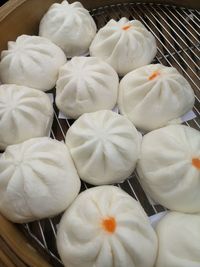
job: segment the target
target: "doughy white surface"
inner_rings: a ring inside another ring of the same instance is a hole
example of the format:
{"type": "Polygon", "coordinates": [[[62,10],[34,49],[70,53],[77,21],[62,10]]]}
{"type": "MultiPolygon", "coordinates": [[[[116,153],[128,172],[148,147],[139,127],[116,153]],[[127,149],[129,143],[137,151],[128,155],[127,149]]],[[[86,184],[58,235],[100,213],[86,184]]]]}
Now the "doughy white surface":
{"type": "Polygon", "coordinates": [[[172,125],[151,132],[145,135],[142,142],[140,158],[138,162],[137,169],[140,179],[146,191],[155,201],[172,210],[191,213],[200,212],[200,132],[192,128],[182,125],[172,125]]]}
{"type": "Polygon", "coordinates": [[[174,212],[170,212],[162,219],[158,225],[156,230],[158,235],[159,245],[157,261],[155,267],[200,267],[200,214],[187,214],[174,212]]]}
{"type": "Polygon", "coordinates": [[[61,68],[59,73],[59,77],[56,86],[56,103],[59,109],[67,116],[72,118],[76,118],[84,113],[93,112],[98,110],[107,109],[112,109],[116,105],[118,94],[119,79],[117,74],[113,68],[109,65],[103,61],[97,58],[91,57],[75,57],[61,68]]]}
{"type": "Polygon", "coordinates": [[[57,240],[57,245],[58,251],[65,266],[70,267],[153,267],[155,261],[157,250],[157,237],[143,209],[138,202],[122,190],[113,186],[100,186],[85,191],[81,193],[64,214],[58,227],[57,240]]]}
{"type": "Polygon", "coordinates": [[[40,137],[48,135],[52,124],[53,118],[53,108],[49,98],[44,92],[30,88],[22,86],[13,85],[9,84],[10,85],[0,85],[0,149],[5,149],[9,145],[20,143],[28,139],[35,137],[40,137]]]}
{"type": "Polygon", "coordinates": [[[69,152],[65,144],[47,137],[31,139],[21,144],[9,146],[0,158],[0,211],[5,217],[14,222],[21,223],[33,221],[35,220],[54,216],[63,211],[68,207],[78,194],[80,189],[80,181],[69,152]]]}
{"type": "Polygon", "coordinates": [[[69,129],[66,136],[66,143],[68,146],[80,177],[85,181],[91,184],[98,185],[115,183],[123,181],[131,175],[134,169],[140,153],[141,134],[136,129],[128,119],[118,114],[108,110],[104,110],[95,112],[83,114],[69,129]]]}
{"type": "Polygon", "coordinates": [[[13,41],[8,42],[8,50],[2,51],[1,55],[0,70],[0,78],[2,83],[9,84],[14,84],[26,86],[45,91],[52,89],[55,86],[58,75],[59,68],[66,63],[66,58],[64,52],[57,46],[47,39],[42,37],[36,36],[22,35],[17,38],[15,42],[13,41]]]}
{"type": "Polygon", "coordinates": [[[133,71],[128,74],[121,80],[119,88],[119,97],[118,101],[120,112],[131,120],[136,127],[144,131],[150,131],[174,122],[181,122],[180,117],[192,109],[194,105],[195,98],[193,90],[188,82],[175,68],[166,66],[159,64],[150,64],[152,65],[145,66],[133,71]]]}
{"type": "Polygon", "coordinates": [[[152,33],[148,31],[140,21],[136,20],[130,21],[126,18],[121,18],[118,22],[112,19],[102,28],[98,31],[94,39],[91,44],[90,49],[90,54],[93,56],[98,57],[110,64],[118,73],[121,77],[122,76],[135,69],[150,63],[155,56],[157,51],[155,38],[152,33]]]}
{"type": "Polygon", "coordinates": [[[63,49],[67,57],[79,56],[84,54],[88,51],[90,44],[96,33],[96,25],[88,10],[85,9],[80,2],[77,2],[70,4],[65,0],[61,3],[56,3],[51,6],[47,12],[43,17],[40,23],[39,31],[39,35],[45,37],[49,39],[63,49]]]}

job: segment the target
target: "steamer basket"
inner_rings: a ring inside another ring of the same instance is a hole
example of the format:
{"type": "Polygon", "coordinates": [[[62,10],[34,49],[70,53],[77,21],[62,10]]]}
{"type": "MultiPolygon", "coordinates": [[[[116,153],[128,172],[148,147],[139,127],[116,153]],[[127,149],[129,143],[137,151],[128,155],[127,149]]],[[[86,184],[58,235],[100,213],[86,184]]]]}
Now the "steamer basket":
{"type": "MultiPolygon", "coordinates": [[[[200,130],[200,84],[199,80],[200,34],[200,13],[198,9],[200,5],[199,1],[192,1],[188,0],[180,1],[151,1],[151,3],[136,3],[133,1],[107,1],[103,0],[89,1],[81,1],[85,7],[89,9],[99,29],[105,25],[111,18],[118,19],[124,16],[130,19],[138,19],[150,30],[157,39],[158,53],[153,63],[161,63],[167,66],[174,66],[188,81],[194,90],[196,99],[193,111],[196,115],[196,119],[183,123],[187,125],[200,130]]],[[[14,226],[0,217],[0,224],[3,220],[5,230],[1,224],[0,235],[0,260],[1,258],[1,239],[5,241],[7,240],[7,244],[11,249],[15,256],[9,254],[12,262],[16,265],[6,265],[4,261],[4,266],[30,266],[39,267],[54,266],[59,267],[63,266],[56,249],[55,239],[56,237],[56,226],[59,222],[61,215],[54,218],[43,220],[27,224],[14,226]],[[37,254],[37,261],[32,260],[36,256],[31,249],[24,255],[15,248],[19,245],[16,240],[9,241],[9,234],[6,225],[9,229],[13,229],[13,235],[18,230],[26,235],[27,239],[37,251],[40,251],[49,263],[47,263],[37,254]],[[19,258],[23,259],[19,265],[16,264],[20,259],[19,258]]],[[[50,5],[54,2],[60,2],[62,1],[44,0],[46,1],[34,0],[14,0],[0,8],[0,35],[1,37],[0,50],[5,49],[8,40],[15,40],[17,36],[24,33],[29,34],[37,34],[39,21],[50,5]]],[[[154,204],[147,196],[138,181],[137,173],[133,173],[124,183],[115,185],[123,189],[133,197],[139,201],[149,216],[165,210],[162,206],[154,204]]],[[[54,121],[50,136],[59,140],[64,140],[66,132],[73,122],[72,120],[59,119],[58,114],[59,113],[54,103],[54,121]]],[[[92,186],[83,182],[81,191],[92,186]]],[[[54,94],[54,89],[50,92],[54,94]]],[[[3,252],[6,253],[4,248],[3,252]]]]}

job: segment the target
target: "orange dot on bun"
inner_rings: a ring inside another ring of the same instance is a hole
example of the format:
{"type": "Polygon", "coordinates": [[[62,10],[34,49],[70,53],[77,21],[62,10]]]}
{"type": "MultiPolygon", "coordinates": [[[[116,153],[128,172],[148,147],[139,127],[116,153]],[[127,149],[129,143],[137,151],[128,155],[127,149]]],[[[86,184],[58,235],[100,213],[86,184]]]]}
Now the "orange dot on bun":
{"type": "Polygon", "coordinates": [[[130,25],[126,25],[121,28],[126,31],[127,30],[132,26],[130,25]]]}
{"type": "Polygon", "coordinates": [[[116,221],[114,217],[108,217],[110,218],[103,219],[102,222],[102,226],[105,231],[112,234],[113,233],[115,232],[117,224],[116,225],[116,221]]]}
{"type": "Polygon", "coordinates": [[[200,158],[193,158],[192,161],[192,165],[198,169],[199,171],[200,169],[200,158]]]}
{"type": "Polygon", "coordinates": [[[159,74],[159,71],[156,71],[152,72],[152,73],[148,78],[148,80],[152,80],[159,76],[160,72],[159,74]]]}

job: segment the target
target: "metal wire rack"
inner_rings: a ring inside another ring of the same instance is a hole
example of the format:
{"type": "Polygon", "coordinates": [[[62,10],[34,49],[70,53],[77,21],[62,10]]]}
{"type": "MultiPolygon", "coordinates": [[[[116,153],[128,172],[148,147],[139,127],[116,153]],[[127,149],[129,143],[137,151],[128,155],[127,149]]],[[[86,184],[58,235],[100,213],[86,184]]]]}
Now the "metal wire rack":
{"type": "MultiPolygon", "coordinates": [[[[103,26],[112,18],[119,20],[122,17],[126,17],[130,20],[137,19],[141,21],[153,34],[157,38],[158,53],[153,63],[161,63],[167,66],[174,66],[190,83],[195,93],[195,105],[193,110],[197,117],[194,119],[185,123],[187,125],[200,130],[200,100],[199,73],[200,67],[199,63],[200,51],[200,12],[196,10],[175,7],[166,5],[156,4],[132,3],[122,3],[124,4],[109,5],[95,9],[90,11],[99,29],[103,26]]],[[[56,249],[56,225],[59,223],[61,215],[59,216],[19,226],[29,238],[33,245],[48,257],[53,266],[63,266],[56,249]]],[[[139,201],[149,216],[164,210],[164,208],[159,205],[154,204],[147,196],[138,182],[137,174],[133,173],[124,183],[116,185],[123,189],[133,197],[139,201]]],[[[64,140],[65,135],[73,120],[67,120],[59,119],[58,114],[58,110],[54,102],[54,120],[51,132],[51,137],[60,140],[64,140]]],[[[82,182],[81,191],[82,191],[92,186],[82,182]]]]}

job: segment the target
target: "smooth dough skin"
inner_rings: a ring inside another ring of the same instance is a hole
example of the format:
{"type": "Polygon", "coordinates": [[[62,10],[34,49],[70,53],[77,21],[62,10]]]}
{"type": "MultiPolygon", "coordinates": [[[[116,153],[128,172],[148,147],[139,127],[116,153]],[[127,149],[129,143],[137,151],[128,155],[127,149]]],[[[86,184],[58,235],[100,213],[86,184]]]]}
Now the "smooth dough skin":
{"type": "Polygon", "coordinates": [[[135,69],[148,64],[152,61],[155,56],[157,51],[155,38],[152,33],[148,31],[140,21],[136,20],[129,21],[127,18],[121,18],[118,22],[112,19],[102,28],[98,31],[94,39],[91,44],[90,49],[90,55],[100,58],[110,64],[117,72],[121,76],[122,76],[135,69]]]}
{"type": "Polygon", "coordinates": [[[58,75],[59,68],[66,63],[66,58],[64,52],[57,46],[47,39],[37,36],[22,35],[17,38],[15,42],[12,41],[8,42],[8,50],[2,51],[1,55],[0,70],[0,78],[3,84],[14,84],[31,87],[37,89],[44,91],[50,90],[55,86],[58,75]]]}
{"type": "Polygon", "coordinates": [[[49,39],[63,49],[67,57],[70,57],[82,55],[88,52],[90,44],[94,37],[96,33],[96,25],[92,17],[89,13],[89,11],[84,8],[80,2],[77,2],[70,4],[66,1],[61,2],[63,3],[54,3],[49,9],[42,19],[40,23],[39,31],[39,35],[45,37],[49,39]]]}
{"type": "Polygon", "coordinates": [[[44,92],[30,88],[22,86],[12,85],[1,85],[0,88],[0,149],[3,150],[9,145],[20,143],[31,138],[36,137],[48,136],[52,124],[53,118],[53,108],[49,98],[44,92]]]}
{"type": "Polygon", "coordinates": [[[77,170],[81,179],[91,184],[96,185],[108,184],[120,182],[129,177],[133,172],[140,153],[141,135],[127,118],[108,110],[103,110],[95,112],[83,114],[69,129],[66,136],[66,143],[69,148],[77,170]]]}
{"type": "Polygon", "coordinates": [[[58,251],[63,262],[66,267],[153,267],[156,258],[157,248],[157,237],[149,222],[148,218],[139,203],[121,189],[113,186],[100,186],[85,191],[81,193],[64,214],[58,227],[57,238],[57,245],[58,251]]]}
{"type": "Polygon", "coordinates": [[[118,94],[119,79],[117,74],[113,68],[109,65],[101,60],[93,57],[75,57],[61,68],[59,73],[59,77],[56,86],[56,103],[59,109],[67,116],[75,119],[84,113],[93,112],[98,110],[107,109],[112,109],[116,105],[118,94]]]}
{"type": "Polygon", "coordinates": [[[151,132],[145,135],[142,142],[140,158],[138,162],[137,169],[141,182],[145,190],[155,201],[172,210],[181,212],[194,213],[200,212],[200,132],[192,128],[182,125],[172,125],[151,132]]]}
{"type": "Polygon", "coordinates": [[[156,230],[159,242],[159,246],[157,260],[155,267],[200,267],[200,214],[186,214],[174,212],[171,212],[165,216],[159,223],[156,230]]]}
{"type": "Polygon", "coordinates": [[[14,222],[19,223],[23,223],[54,216],[63,211],[68,207],[78,194],[80,189],[80,181],[69,152],[65,144],[47,137],[41,138],[34,138],[17,145],[9,146],[0,158],[0,211],[5,217],[14,222]]]}
{"type": "Polygon", "coordinates": [[[127,116],[133,123],[136,127],[144,131],[151,131],[174,122],[181,122],[180,117],[192,109],[194,105],[195,97],[193,90],[188,82],[175,68],[166,66],[159,64],[151,64],[135,70],[127,74],[120,82],[118,103],[121,114],[127,116]]]}

